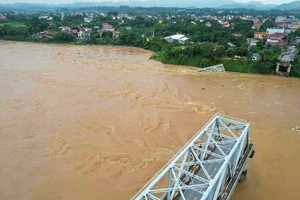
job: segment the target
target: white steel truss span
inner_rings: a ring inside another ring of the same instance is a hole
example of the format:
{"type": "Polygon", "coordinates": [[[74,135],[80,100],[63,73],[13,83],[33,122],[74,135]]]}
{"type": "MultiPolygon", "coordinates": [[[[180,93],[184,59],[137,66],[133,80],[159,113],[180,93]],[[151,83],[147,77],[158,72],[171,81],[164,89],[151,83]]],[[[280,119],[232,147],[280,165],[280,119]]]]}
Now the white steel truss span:
{"type": "Polygon", "coordinates": [[[223,190],[226,183],[227,178],[233,176],[237,167],[239,160],[248,144],[250,133],[250,123],[217,113],[202,129],[198,131],[194,137],[148,182],[131,200],[163,200],[180,199],[184,200],[195,199],[216,199],[223,190]]]}

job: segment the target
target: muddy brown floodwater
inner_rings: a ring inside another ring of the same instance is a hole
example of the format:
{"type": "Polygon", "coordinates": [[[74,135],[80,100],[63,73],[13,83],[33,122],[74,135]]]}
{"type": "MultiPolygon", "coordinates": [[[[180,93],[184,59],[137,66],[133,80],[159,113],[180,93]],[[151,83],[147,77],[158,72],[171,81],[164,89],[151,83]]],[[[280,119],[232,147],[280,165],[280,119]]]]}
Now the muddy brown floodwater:
{"type": "Polygon", "coordinates": [[[193,68],[165,65],[149,59],[151,52],[135,48],[123,47],[54,45],[8,42],[0,41],[0,200],[63,199],[128,199],[138,191],[217,111],[250,121],[252,141],[256,143],[256,155],[249,162],[248,178],[237,186],[232,199],[252,200],[257,199],[299,199],[300,159],[300,132],[291,129],[300,124],[300,79],[273,76],[253,75],[234,73],[194,73],[193,68]]]}

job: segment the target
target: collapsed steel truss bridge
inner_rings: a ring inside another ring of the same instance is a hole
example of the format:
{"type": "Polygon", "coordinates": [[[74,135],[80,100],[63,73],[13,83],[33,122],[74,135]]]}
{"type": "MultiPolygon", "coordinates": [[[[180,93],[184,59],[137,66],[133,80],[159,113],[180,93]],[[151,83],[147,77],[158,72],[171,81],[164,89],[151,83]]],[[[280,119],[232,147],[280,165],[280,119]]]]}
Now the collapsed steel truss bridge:
{"type": "Polygon", "coordinates": [[[231,196],[237,183],[245,179],[247,174],[247,167],[248,159],[253,157],[254,153],[254,144],[249,143],[250,131],[250,123],[217,113],[202,129],[198,131],[192,139],[154,176],[131,200],[197,200],[201,199],[214,200],[216,199],[221,200],[229,199],[231,196]]]}

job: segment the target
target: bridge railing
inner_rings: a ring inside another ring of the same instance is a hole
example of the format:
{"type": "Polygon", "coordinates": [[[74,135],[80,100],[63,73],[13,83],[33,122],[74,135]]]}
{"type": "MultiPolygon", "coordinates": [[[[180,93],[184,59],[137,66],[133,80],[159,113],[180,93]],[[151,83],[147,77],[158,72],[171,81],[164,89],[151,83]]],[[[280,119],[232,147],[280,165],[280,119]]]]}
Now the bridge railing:
{"type": "Polygon", "coordinates": [[[138,199],[137,198],[141,192],[145,190],[154,180],[160,174],[170,165],[175,158],[179,156],[180,153],[184,151],[193,140],[195,140],[195,139],[199,133],[201,133],[208,125],[212,121],[221,113],[217,112],[200,130],[180,149],[172,158],[169,162],[165,165],[149,180],[131,199],[132,200],[138,199]]]}
{"type": "Polygon", "coordinates": [[[132,197],[132,199],[139,200],[150,198],[151,199],[161,199],[167,197],[171,199],[175,196],[179,196],[184,200],[186,195],[190,195],[189,191],[201,193],[201,198],[215,199],[221,190],[227,176],[232,176],[236,168],[245,148],[248,144],[249,136],[249,123],[239,119],[223,115],[216,113],[173,157],[164,167],[157,172],[137,194],[132,197]],[[157,189],[158,183],[166,177],[168,178],[168,186],[161,189],[157,189]],[[216,171],[212,171],[211,167],[203,166],[208,163],[214,163],[215,166],[217,161],[219,165],[213,170],[219,169],[216,171]],[[187,184],[181,181],[184,173],[189,179],[187,184]],[[163,195],[159,198],[153,195],[162,192],[163,195]],[[205,187],[204,192],[198,191],[200,187],[205,187]],[[201,183],[196,184],[195,181],[200,180],[201,183]],[[209,155],[213,156],[215,158],[209,158],[209,155]],[[192,179],[192,184],[189,183],[192,179]],[[191,171],[191,166],[193,167],[191,171]]]}

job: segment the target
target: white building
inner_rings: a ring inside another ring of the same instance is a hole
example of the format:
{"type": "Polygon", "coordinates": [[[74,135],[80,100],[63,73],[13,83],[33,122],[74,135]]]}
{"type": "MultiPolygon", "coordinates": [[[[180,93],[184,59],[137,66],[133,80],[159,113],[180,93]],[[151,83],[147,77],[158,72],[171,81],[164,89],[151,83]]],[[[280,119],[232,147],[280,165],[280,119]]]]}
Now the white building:
{"type": "Polygon", "coordinates": [[[268,35],[276,33],[284,33],[285,31],[285,29],[284,28],[280,29],[282,28],[268,28],[266,32],[267,32],[268,35]]]}
{"type": "Polygon", "coordinates": [[[252,60],[256,61],[259,60],[260,56],[258,53],[253,53],[252,56],[252,60]]]}
{"type": "Polygon", "coordinates": [[[164,38],[167,42],[171,43],[175,41],[178,41],[178,43],[182,44],[190,38],[184,37],[186,36],[182,34],[178,34],[176,35],[169,36],[164,38]]]}
{"type": "Polygon", "coordinates": [[[213,25],[209,22],[205,22],[207,23],[205,24],[207,27],[211,27],[213,25]]]}
{"type": "Polygon", "coordinates": [[[89,23],[93,21],[93,17],[85,17],[84,20],[85,22],[89,23]]]}
{"type": "Polygon", "coordinates": [[[282,22],[286,22],[287,18],[288,17],[282,16],[277,16],[275,20],[275,23],[282,22]]]}

